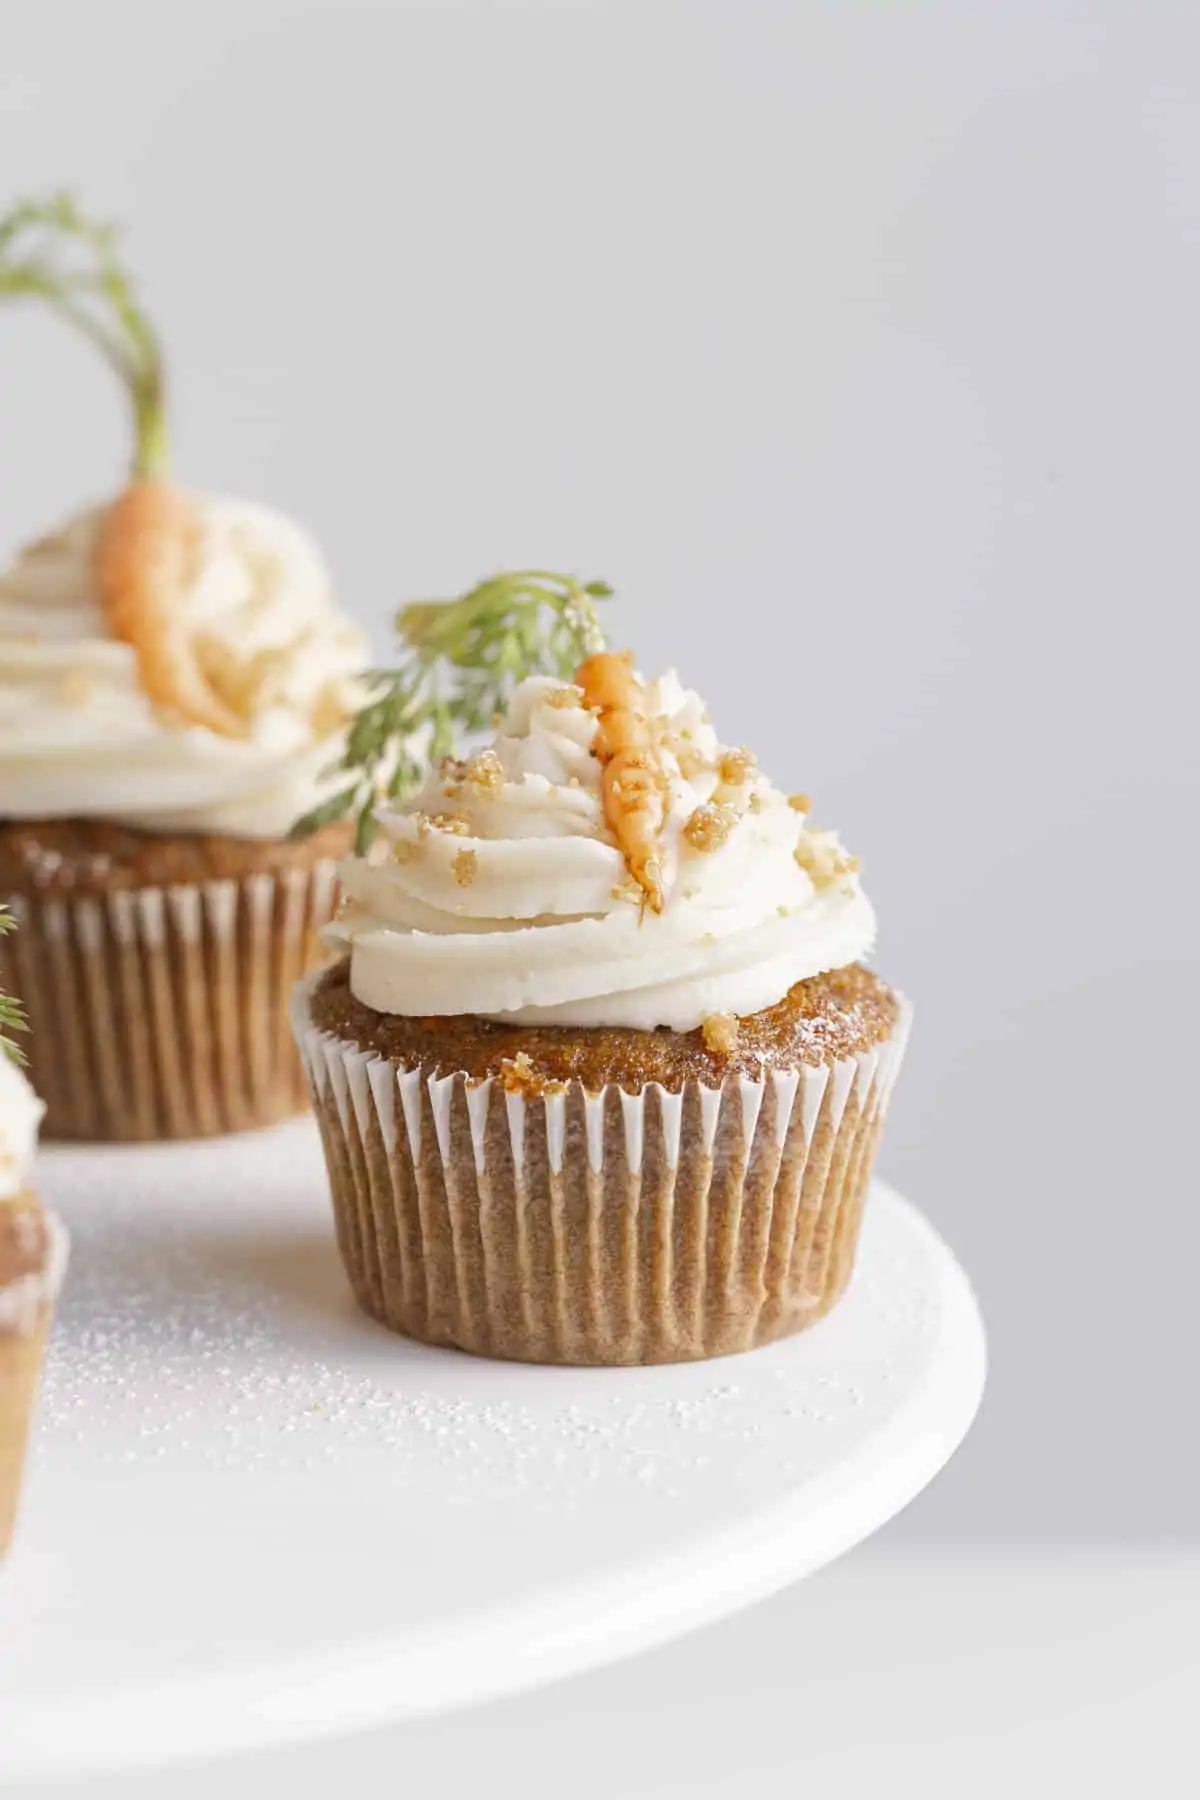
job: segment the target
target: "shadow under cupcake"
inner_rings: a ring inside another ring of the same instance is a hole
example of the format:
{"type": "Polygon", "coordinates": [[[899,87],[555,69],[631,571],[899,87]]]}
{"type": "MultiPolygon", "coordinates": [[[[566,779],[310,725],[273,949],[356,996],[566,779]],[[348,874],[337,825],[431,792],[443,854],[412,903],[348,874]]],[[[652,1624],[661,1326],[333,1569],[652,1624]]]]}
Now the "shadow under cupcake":
{"type": "Polygon", "coordinates": [[[388,857],[342,865],[347,904],[329,936],[349,952],[335,968],[300,985],[293,1014],[325,1148],[340,1252],[360,1306],[399,1333],[489,1356],[551,1363],[628,1364],[694,1359],[748,1349],[805,1328],[837,1301],[851,1274],[870,1174],[910,1022],[907,1004],[862,964],[875,924],[856,869],[831,834],[806,829],[807,798],[786,798],[760,773],[750,752],[720,746],[700,701],[671,678],[644,685],[620,657],[585,662],[574,685],[537,677],[518,688],[492,747],[465,763],[446,762],[411,804],[379,817],[388,857]]]}

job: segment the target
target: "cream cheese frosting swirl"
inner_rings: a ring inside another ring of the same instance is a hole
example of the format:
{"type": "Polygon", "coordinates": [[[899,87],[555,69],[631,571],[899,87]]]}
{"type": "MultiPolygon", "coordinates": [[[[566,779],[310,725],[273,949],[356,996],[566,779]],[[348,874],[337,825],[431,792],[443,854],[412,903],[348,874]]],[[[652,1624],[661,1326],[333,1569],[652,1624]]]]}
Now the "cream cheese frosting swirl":
{"type": "Polygon", "coordinates": [[[592,752],[597,723],[577,688],[544,677],[527,680],[518,688],[491,747],[464,764],[445,764],[408,807],[380,814],[385,856],[349,860],[340,870],[347,901],[329,939],[351,950],[350,987],[360,1002],[381,1012],[420,1017],[471,1013],[515,1023],[689,1031],[715,1015],[748,1015],[779,1002],[797,980],[858,961],[874,941],[874,913],[833,833],[806,832],[803,812],[761,773],[748,752],[722,749],[698,696],[670,675],[645,687],[658,755],[670,789],[664,852],[665,904],[659,915],[645,909],[603,816],[600,763],[592,752]]]}
{"type": "Polygon", "coordinates": [[[0,819],[96,817],[149,830],[278,838],[327,791],[326,769],[339,752],[344,719],[359,701],[353,678],[366,662],[365,638],[334,602],[328,572],[318,549],[297,524],[275,512],[252,503],[194,494],[200,542],[177,620],[217,690],[227,694],[248,723],[245,738],[229,737],[168,717],[155,708],[139,684],[135,652],[109,633],[94,574],[96,543],[106,508],[89,509],[22,553],[0,579],[0,819]]]}

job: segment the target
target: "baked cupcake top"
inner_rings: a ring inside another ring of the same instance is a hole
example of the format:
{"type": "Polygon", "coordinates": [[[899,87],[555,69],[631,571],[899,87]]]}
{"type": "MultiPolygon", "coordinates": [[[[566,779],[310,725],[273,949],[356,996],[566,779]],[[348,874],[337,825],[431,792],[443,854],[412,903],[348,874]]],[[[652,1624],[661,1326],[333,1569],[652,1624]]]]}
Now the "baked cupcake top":
{"type": "Polygon", "coordinates": [[[490,745],[465,761],[445,760],[409,804],[377,812],[383,853],[342,864],[345,907],[328,936],[350,952],[349,984],[356,1002],[379,1013],[415,1017],[471,1014],[517,1026],[693,1030],[773,1008],[800,980],[857,963],[874,941],[874,917],[857,872],[833,834],[810,829],[808,797],[783,794],[758,767],[751,751],[722,745],[702,701],[672,674],[644,683],[624,659],[601,656],[579,669],[586,686],[540,676],[518,687],[490,745]]]}
{"type": "Polygon", "coordinates": [[[295,523],[266,507],[202,494],[180,495],[190,523],[168,628],[227,717],[219,730],[154,692],[154,672],[137,646],[116,636],[102,586],[99,548],[112,507],[89,509],[23,552],[0,578],[0,817],[19,819],[92,817],[158,831],[277,839],[329,788],[324,772],[340,750],[345,722],[360,697],[353,677],[366,661],[365,638],[335,603],[327,569],[316,545],[295,523]]]}
{"type": "Polygon", "coordinates": [[[316,546],[294,523],[267,508],[188,491],[171,479],[163,362],[158,337],[118,256],[115,230],[86,217],[69,194],[18,203],[0,223],[0,302],[34,298],[86,335],[118,376],[129,400],[134,441],[128,484],[109,504],[82,512],[22,553],[0,580],[0,819],[97,819],[152,831],[276,840],[330,791],[324,772],[344,747],[344,725],[363,697],[350,678],[365,663],[366,640],[334,604],[328,574],[316,546]]]}

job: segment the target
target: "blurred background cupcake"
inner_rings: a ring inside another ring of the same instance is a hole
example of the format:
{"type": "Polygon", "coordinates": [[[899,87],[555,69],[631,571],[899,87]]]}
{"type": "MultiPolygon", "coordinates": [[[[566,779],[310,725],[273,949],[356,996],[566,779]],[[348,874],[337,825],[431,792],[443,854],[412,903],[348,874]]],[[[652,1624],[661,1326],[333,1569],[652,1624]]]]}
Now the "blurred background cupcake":
{"type": "Polygon", "coordinates": [[[301,985],[295,1015],[324,1141],[341,1253],[360,1304],[399,1332],[493,1356],[561,1363],[641,1363],[705,1357],[752,1347],[809,1326],[837,1300],[850,1276],[876,1146],[909,1026],[906,1003],[863,964],[876,928],[857,870],[832,833],[809,829],[807,796],[785,796],[758,768],[751,751],[722,746],[700,699],[671,676],[643,683],[625,657],[589,654],[572,681],[531,677],[513,693],[492,744],[465,761],[445,760],[411,802],[378,815],[388,855],[343,864],[344,909],[328,936],[347,952],[335,967],[301,985]]]}
{"type": "MultiPolygon", "coordinates": [[[[13,1534],[29,1433],[54,1303],[65,1263],[67,1237],[58,1221],[42,1209],[28,1183],[43,1108],[19,1066],[19,1056],[7,1033],[24,1026],[20,1006],[0,992],[0,1559],[7,1553],[13,1534]]],[[[0,907],[0,935],[7,935],[13,920],[0,907]]]]}
{"type": "Polygon", "coordinates": [[[362,633],[337,607],[321,553],[299,526],[264,507],[180,489],[169,480],[161,353],[114,250],[112,232],[87,221],[68,198],[21,206],[0,225],[0,300],[34,296],[85,328],[128,387],[136,443],[129,485],[109,503],[84,510],[22,553],[0,579],[0,892],[23,927],[0,951],[0,978],[25,1002],[33,1029],[32,1072],[51,1136],[100,1139],[184,1138],[270,1123],[301,1108],[305,1090],[287,1025],[288,992],[312,959],[334,900],[334,857],[349,847],[348,827],[335,822],[294,844],[287,835],[298,815],[322,804],[358,693],[354,678],[366,658],[362,633]]]}

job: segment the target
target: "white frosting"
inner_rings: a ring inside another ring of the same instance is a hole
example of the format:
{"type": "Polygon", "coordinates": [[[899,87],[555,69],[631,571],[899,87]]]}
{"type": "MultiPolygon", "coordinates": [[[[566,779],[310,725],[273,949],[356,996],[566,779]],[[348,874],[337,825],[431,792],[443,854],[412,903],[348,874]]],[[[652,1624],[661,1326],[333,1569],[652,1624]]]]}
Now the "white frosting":
{"type": "Polygon", "coordinates": [[[591,750],[597,721],[563,683],[534,677],[517,690],[480,778],[436,774],[410,807],[380,817],[387,860],[350,859],[340,871],[348,903],[328,936],[351,950],[351,986],[359,1001],[382,1012],[412,1015],[477,1014],[525,1024],[693,1029],[713,1014],[751,1014],[778,1002],[796,981],[859,960],[874,941],[874,915],[855,874],[830,834],[805,834],[803,817],[756,768],[737,782],[721,772],[722,752],[699,698],[670,675],[646,689],[671,793],[664,852],[667,901],[659,916],[643,909],[631,892],[622,855],[603,818],[600,765],[591,750]],[[696,808],[713,803],[735,820],[722,843],[708,851],[695,847],[684,827],[696,808]],[[457,831],[430,826],[437,815],[456,815],[457,831]]]}
{"type": "Polygon", "coordinates": [[[35,1153],[39,1126],[45,1109],[26,1077],[0,1046],[0,1200],[14,1198],[25,1186],[35,1153]]]}
{"type": "Polygon", "coordinates": [[[94,548],[104,508],[87,511],[20,555],[0,580],[0,818],[98,817],[147,829],[280,838],[330,787],[324,773],[341,748],[338,715],[356,704],[353,677],[366,661],[365,639],[334,603],[327,569],[316,546],[291,520],[251,503],[194,495],[202,534],[194,574],[181,603],[179,627],[215,658],[258,681],[248,736],[237,739],[179,723],[156,711],[139,684],[135,652],[109,635],[93,575],[94,548]]]}

